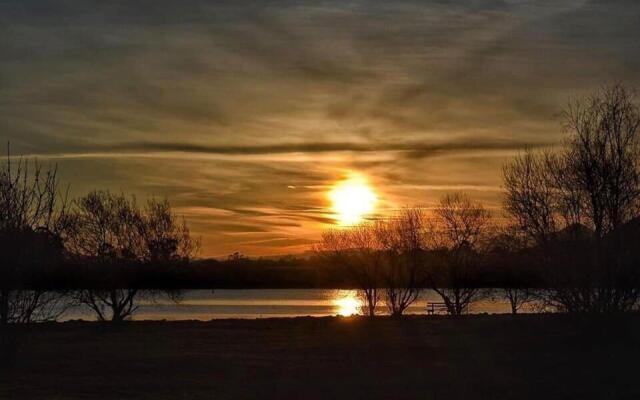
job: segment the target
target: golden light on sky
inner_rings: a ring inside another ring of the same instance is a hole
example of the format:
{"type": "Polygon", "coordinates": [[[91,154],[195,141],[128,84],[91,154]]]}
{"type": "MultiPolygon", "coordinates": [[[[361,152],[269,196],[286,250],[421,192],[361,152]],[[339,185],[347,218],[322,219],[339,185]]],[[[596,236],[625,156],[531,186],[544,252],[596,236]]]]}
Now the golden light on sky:
{"type": "Polygon", "coordinates": [[[329,198],[331,201],[334,214],[336,220],[339,225],[346,226],[356,225],[361,222],[366,216],[374,211],[378,198],[376,194],[365,178],[357,174],[352,174],[348,178],[337,183],[329,193],[329,198]]]}
{"type": "Polygon", "coordinates": [[[70,199],[97,190],[168,199],[202,243],[200,257],[224,257],[237,251],[253,256],[305,253],[315,244],[328,224],[349,225],[398,205],[430,205],[447,193],[461,191],[490,208],[502,207],[501,169],[504,162],[523,148],[547,148],[561,142],[564,135],[556,117],[569,98],[618,80],[640,88],[640,44],[639,2],[631,0],[613,2],[564,0],[542,2],[520,1],[434,2],[403,0],[391,2],[300,1],[292,2],[191,2],[191,6],[169,1],[139,2],[0,0],[0,81],[0,144],[10,142],[13,155],[57,165],[61,182],[70,187],[70,199]],[[337,179],[335,171],[357,171],[364,179],[337,179]]]}

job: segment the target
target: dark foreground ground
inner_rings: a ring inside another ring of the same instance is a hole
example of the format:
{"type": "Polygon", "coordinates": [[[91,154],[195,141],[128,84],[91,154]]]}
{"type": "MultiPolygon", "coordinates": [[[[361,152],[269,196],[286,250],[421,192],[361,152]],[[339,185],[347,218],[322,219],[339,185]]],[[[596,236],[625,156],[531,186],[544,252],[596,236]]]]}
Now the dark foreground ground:
{"type": "Polygon", "coordinates": [[[68,323],[15,327],[2,333],[3,349],[0,382],[0,399],[124,399],[133,398],[156,399],[374,399],[640,399],[640,315],[611,318],[579,318],[557,315],[533,316],[471,316],[462,318],[416,317],[399,320],[384,318],[374,320],[341,318],[195,322],[133,322],[114,327],[91,323],[68,323]]]}

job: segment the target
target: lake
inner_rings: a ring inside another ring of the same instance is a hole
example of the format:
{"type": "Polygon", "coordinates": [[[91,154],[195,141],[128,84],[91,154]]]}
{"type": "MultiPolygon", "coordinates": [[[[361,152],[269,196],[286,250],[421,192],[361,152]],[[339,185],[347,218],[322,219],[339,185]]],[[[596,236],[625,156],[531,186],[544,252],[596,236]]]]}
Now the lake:
{"type": "MultiPolygon", "coordinates": [[[[357,314],[360,303],[353,290],[326,289],[246,289],[242,290],[188,290],[183,293],[182,301],[176,303],[167,298],[160,298],[153,302],[141,300],[139,309],[134,316],[133,320],[197,320],[204,321],[229,318],[252,319],[282,317],[297,317],[306,316],[319,317],[340,315],[345,316],[357,314]]],[[[468,313],[506,313],[511,312],[507,300],[483,300],[472,304],[469,308],[468,313]]],[[[408,314],[426,314],[426,301],[441,302],[441,298],[434,291],[426,290],[421,296],[408,310],[408,314]]],[[[84,307],[73,307],[63,314],[60,321],[77,319],[95,320],[94,314],[84,307]]],[[[387,311],[383,302],[380,306],[380,311],[387,311]]]]}

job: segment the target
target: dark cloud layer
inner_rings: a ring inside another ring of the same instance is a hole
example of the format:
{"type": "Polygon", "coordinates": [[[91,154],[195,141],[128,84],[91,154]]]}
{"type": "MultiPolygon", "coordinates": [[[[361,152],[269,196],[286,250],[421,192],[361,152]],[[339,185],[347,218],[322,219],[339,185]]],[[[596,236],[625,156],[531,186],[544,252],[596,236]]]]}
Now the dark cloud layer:
{"type": "Polygon", "coordinates": [[[462,189],[493,206],[499,206],[500,164],[520,147],[550,146],[561,139],[557,116],[570,95],[579,95],[609,82],[619,81],[638,86],[640,75],[640,4],[633,0],[596,1],[580,0],[516,1],[230,1],[49,1],[9,0],[0,3],[0,140],[11,141],[14,154],[37,155],[56,161],[77,194],[98,186],[143,195],[165,195],[171,198],[205,240],[204,255],[221,254],[237,249],[254,254],[302,251],[329,219],[324,191],[350,169],[366,174],[378,188],[384,210],[408,204],[430,204],[445,191],[462,189]]]}
{"type": "Polygon", "coordinates": [[[525,148],[550,147],[557,143],[551,142],[539,142],[522,141],[515,139],[504,140],[467,138],[466,140],[456,139],[439,143],[410,142],[406,143],[398,142],[380,143],[324,142],[279,143],[260,145],[213,146],[174,142],[139,142],[117,143],[101,146],[85,147],[81,151],[58,154],[52,153],[31,154],[30,156],[54,156],[58,158],[89,157],[103,157],[115,154],[121,155],[134,154],[144,155],[161,152],[219,155],[259,155],[305,153],[333,153],[337,152],[366,153],[400,152],[411,158],[422,158],[450,152],[494,150],[517,150],[525,148]]]}

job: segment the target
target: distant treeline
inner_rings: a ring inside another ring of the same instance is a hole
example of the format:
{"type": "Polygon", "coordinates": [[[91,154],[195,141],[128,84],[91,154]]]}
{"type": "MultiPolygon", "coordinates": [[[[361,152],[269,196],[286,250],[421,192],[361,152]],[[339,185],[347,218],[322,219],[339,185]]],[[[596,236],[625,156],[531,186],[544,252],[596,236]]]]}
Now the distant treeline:
{"type": "Polygon", "coordinates": [[[351,286],[344,274],[335,274],[312,258],[300,258],[288,256],[280,258],[245,258],[238,260],[196,259],[181,265],[140,265],[134,268],[124,265],[113,265],[108,268],[88,262],[63,262],[24,269],[19,280],[15,281],[15,288],[28,288],[44,290],[69,290],[83,288],[93,288],[97,289],[109,287],[151,289],[202,289],[225,288],[338,288],[351,286]]]}
{"type": "MultiPolygon", "coordinates": [[[[358,282],[345,272],[343,266],[317,256],[306,256],[298,257],[293,255],[273,258],[243,258],[239,260],[196,259],[179,266],[161,265],[139,265],[134,268],[124,265],[114,265],[107,268],[91,263],[55,261],[22,269],[19,278],[13,280],[10,289],[60,290],[124,288],[153,289],[237,289],[296,288],[335,288],[352,289],[358,287],[358,282]]],[[[532,263],[524,258],[516,260],[517,254],[486,254],[482,265],[467,284],[477,288],[510,286],[531,287],[541,287],[545,285],[543,273],[532,268],[526,268],[525,263],[532,263]],[[514,276],[511,266],[506,264],[518,264],[518,275],[514,276]]],[[[427,252],[423,257],[432,259],[428,264],[433,265],[443,256],[437,252],[427,252]]],[[[427,283],[423,282],[422,287],[427,288],[427,283]]]]}

